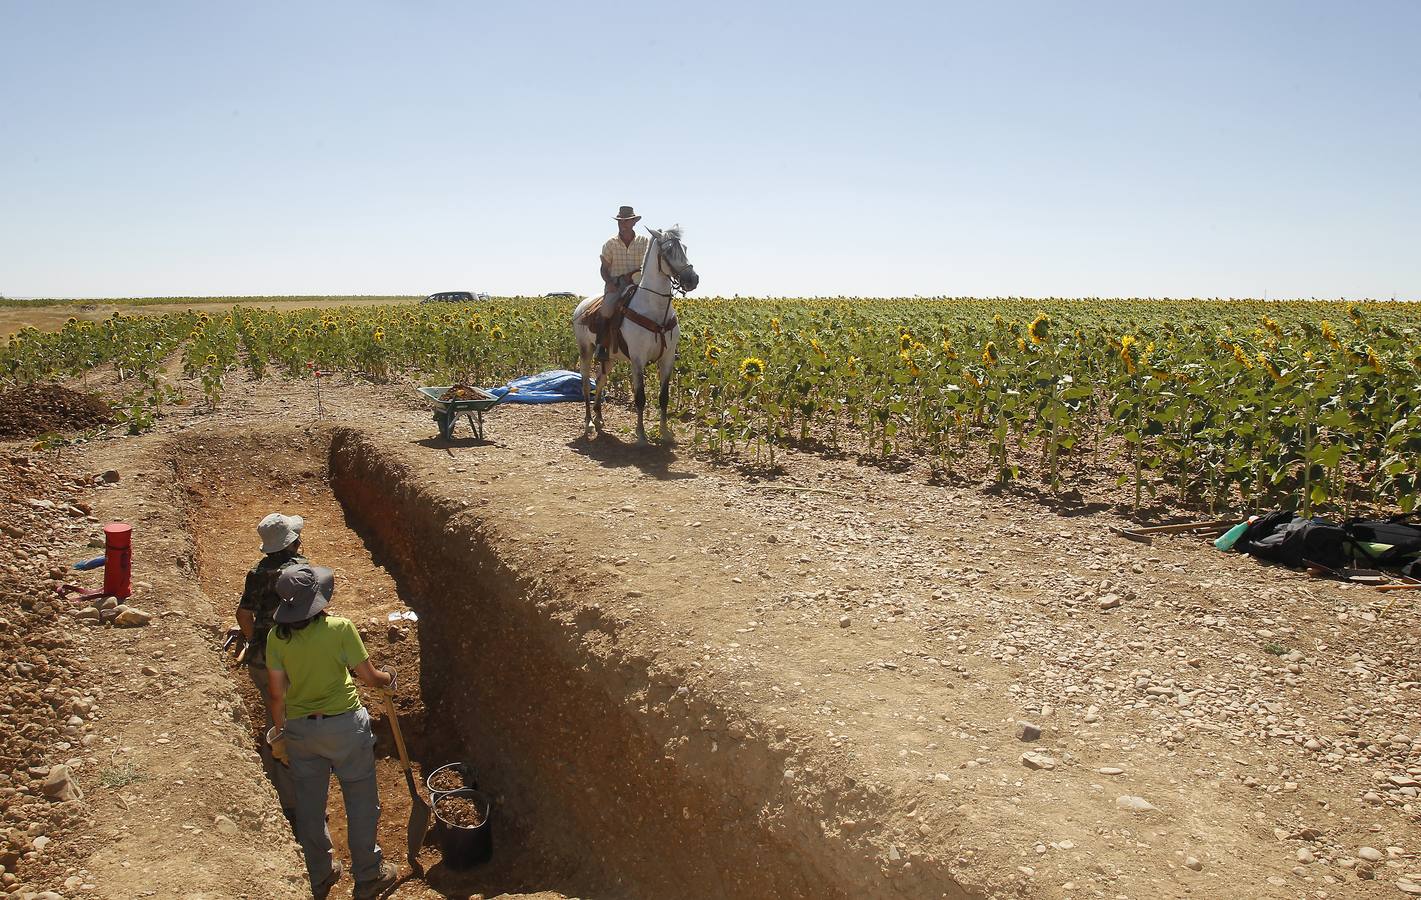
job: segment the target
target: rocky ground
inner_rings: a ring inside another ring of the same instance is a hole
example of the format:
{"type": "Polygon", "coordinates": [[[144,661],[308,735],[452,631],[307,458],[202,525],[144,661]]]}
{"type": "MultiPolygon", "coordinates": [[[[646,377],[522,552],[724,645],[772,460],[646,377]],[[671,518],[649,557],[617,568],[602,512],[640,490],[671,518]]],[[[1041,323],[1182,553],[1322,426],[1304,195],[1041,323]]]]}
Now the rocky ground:
{"type": "MultiPolygon", "coordinates": [[[[714,736],[720,742],[766,738],[782,749],[784,801],[822,811],[824,833],[878,856],[889,888],[898,867],[944,865],[964,889],[986,897],[1397,897],[1421,893],[1421,667],[1421,619],[1414,596],[1322,581],[1215,551],[1203,539],[1178,537],[1140,546],[1111,535],[1113,512],[1064,515],[1027,494],[972,484],[927,485],[922,471],[897,472],[787,451],[773,477],[745,473],[685,451],[634,448],[625,442],[626,411],[611,410],[617,430],[593,444],[578,440],[575,409],[502,407],[489,417],[490,443],[441,442],[407,386],[328,385],[324,403],[423,478],[532,548],[547,548],[580,582],[620,645],[639,648],[688,692],[739,713],[741,729],[714,736]],[[855,791],[883,799],[881,821],[858,821],[845,812],[855,791]]],[[[176,736],[184,716],[234,701],[173,679],[173,666],[215,671],[213,601],[178,600],[181,552],[150,558],[152,592],[138,600],[154,622],[129,630],[88,623],[52,597],[51,570],[86,555],[99,518],[115,513],[161,523],[162,474],[106,487],[105,469],[153,471],[142,441],[115,440],[67,451],[57,461],[14,447],[7,462],[3,580],[5,704],[3,737],[6,889],[21,896],[45,888],[67,896],[140,896],[120,864],[181,824],[120,834],[141,799],[150,817],[182,806],[145,786],[183,774],[154,752],[176,736]],[[62,800],[62,773],[64,764],[85,798],[62,800]],[[142,743],[122,729],[149,724],[142,743]],[[130,763],[122,750],[142,746],[142,759],[130,763]]],[[[213,416],[177,410],[160,428],[245,430],[312,417],[305,384],[258,385],[213,416]]],[[[222,808],[204,787],[198,809],[181,814],[193,848],[276,847],[278,825],[222,808]],[[227,842],[220,816],[241,833],[227,842]]],[[[251,774],[254,764],[232,715],[221,713],[234,772],[251,774]]],[[[265,854],[271,885],[290,885],[290,847],[265,854]]],[[[243,890],[214,880],[207,896],[284,896],[243,890]]]]}

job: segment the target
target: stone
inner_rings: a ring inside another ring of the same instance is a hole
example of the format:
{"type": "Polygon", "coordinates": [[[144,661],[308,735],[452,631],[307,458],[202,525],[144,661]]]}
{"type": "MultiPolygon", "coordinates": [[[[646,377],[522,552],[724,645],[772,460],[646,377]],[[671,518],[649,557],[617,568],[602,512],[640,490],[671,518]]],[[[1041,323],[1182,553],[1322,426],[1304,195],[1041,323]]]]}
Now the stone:
{"type": "Polygon", "coordinates": [[[118,613],[114,620],[115,625],[121,627],[139,627],[148,625],[152,618],[152,614],[140,609],[129,607],[118,613]]]}
{"type": "Polygon", "coordinates": [[[33,839],[32,844],[36,851],[43,851],[51,840],[47,835],[39,835],[33,839]]]}
{"type": "Polygon", "coordinates": [[[1021,720],[1016,723],[1015,732],[1017,739],[1028,742],[1035,741],[1041,737],[1042,731],[1040,726],[1025,720],[1021,720]]]}
{"type": "Polygon", "coordinates": [[[158,674],[158,670],[149,665],[143,665],[140,670],[140,674],[147,676],[155,676],[158,674]]]}
{"type": "Polygon", "coordinates": [[[1299,848],[1296,854],[1297,862],[1306,863],[1311,863],[1315,861],[1315,857],[1312,851],[1308,848],[1304,847],[1305,848],[1299,848]]]}
{"type": "Polygon", "coordinates": [[[1407,879],[1402,879],[1395,882],[1396,888],[1402,892],[1411,895],[1421,895],[1421,882],[1414,881],[1407,879]]]}
{"type": "Polygon", "coordinates": [[[851,618],[846,615],[839,617],[838,623],[841,628],[848,628],[851,624],[851,618]]]}
{"type": "Polygon", "coordinates": [[[1097,771],[1100,774],[1113,776],[1123,774],[1124,770],[1121,768],[1108,766],[1098,768],[1097,771]]]}
{"type": "Polygon", "coordinates": [[[82,799],[83,795],[77,784],[73,781],[70,769],[67,765],[60,764],[52,767],[45,777],[41,787],[43,794],[52,800],[61,802],[82,799]]]}
{"type": "Polygon", "coordinates": [[[1117,807],[1124,810],[1139,812],[1155,811],[1158,808],[1142,797],[1129,795],[1123,795],[1116,798],[1115,802],[1117,807]]]}
{"type": "Polygon", "coordinates": [[[1116,608],[1121,605],[1122,599],[1118,594],[1112,593],[1107,593],[1098,600],[1098,605],[1101,610],[1107,610],[1116,608]]]}
{"type": "Polygon", "coordinates": [[[121,477],[119,472],[115,470],[108,470],[102,473],[101,477],[103,481],[110,484],[119,482],[121,477]]]}
{"type": "Polygon", "coordinates": [[[1363,846],[1358,851],[1357,856],[1362,859],[1371,862],[1380,862],[1383,858],[1383,854],[1375,848],[1363,846]]]}
{"type": "Polygon", "coordinates": [[[1194,856],[1188,856],[1184,863],[1185,867],[1194,871],[1198,871],[1202,870],[1203,866],[1202,862],[1194,856]]]}
{"type": "Polygon", "coordinates": [[[237,825],[233,820],[226,816],[218,815],[214,821],[214,825],[217,831],[226,835],[234,835],[238,833],[239,829],[237,825]]]}
{"type": "Polygon", "coordinates": [[[1035,770],[1053,770],[1057,764],[1057,760],[1053,757],[1044,753],[1033,751],[1021,755],[1021,762],[1028,768],[1035,770]]]}

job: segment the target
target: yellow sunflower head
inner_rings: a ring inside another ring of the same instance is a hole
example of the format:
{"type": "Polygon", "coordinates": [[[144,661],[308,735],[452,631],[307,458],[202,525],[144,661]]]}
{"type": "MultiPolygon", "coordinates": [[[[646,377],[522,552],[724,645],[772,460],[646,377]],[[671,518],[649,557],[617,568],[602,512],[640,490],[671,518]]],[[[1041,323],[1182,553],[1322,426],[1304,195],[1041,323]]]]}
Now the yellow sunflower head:
{"type": "Polygon", "coordinates": [[[982,357],[983,363],[990,368],[999,362],[999,352],[995,342],[989,340],[983,348],[982,357]]]}
{"type": "Polygon", "coordinates": [[[1044,312],[1040,312],[1032,321],[1029,326],[1028,332],[1031,342],[1038,345],[1044,342],[1049,336],[1050,319],[1044,312]]]}
{"type": "Polygon", "coordinates": [[[762,359],[755,357],[748,357],[743,359],[740,368],[740,376],[746,381],[752,383],[759,381],[765,375],[765,364],[762,359]]]}
{"type": "Polygon", "coordinates": [[[1140,359],[1137,338],[1131,335],[1125,335],[1120,338],[1119,356],[1125,366],[1128,373],[1133,374],[1137,371],[1140,359]]]}

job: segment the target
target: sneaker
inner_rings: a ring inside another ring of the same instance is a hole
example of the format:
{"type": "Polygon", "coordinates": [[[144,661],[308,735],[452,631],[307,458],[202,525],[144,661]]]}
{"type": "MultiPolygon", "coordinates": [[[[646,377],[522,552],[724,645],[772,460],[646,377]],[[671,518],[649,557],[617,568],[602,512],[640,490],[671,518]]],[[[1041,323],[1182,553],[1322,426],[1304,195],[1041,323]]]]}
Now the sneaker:
{"type": "Polygon", "coordinates": [[[357,884],[353,894],[354,900],[372,900],[396,884],[399,880],[398,869],[391,863],[382,863],[379,877],[374,880],[357,884]]]}
{"type": "Polygon", "coordinates": [[[312,892],[315,900],[324,900],[342,876],[344,871],[343,864],[339,859],[333,859],[331,872],[323,881],[313,887],[312,892]]]}

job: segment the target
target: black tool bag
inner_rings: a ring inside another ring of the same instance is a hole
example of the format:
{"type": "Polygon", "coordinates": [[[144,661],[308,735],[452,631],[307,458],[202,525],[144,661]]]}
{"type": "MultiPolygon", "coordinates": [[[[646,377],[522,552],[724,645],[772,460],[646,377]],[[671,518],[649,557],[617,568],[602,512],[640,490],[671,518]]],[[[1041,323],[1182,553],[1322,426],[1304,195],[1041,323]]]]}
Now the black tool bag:
{"type": "Polygon", "coordinates": [[[1351,565],[1354,540],[1345,527],[1324,520],[1304,518],[1291,512],[1281,511],[1264,515],[1250,525],[1236,543],[1234,549],[1270,561],[1294,567],[1317,565],[1333,570],[1351,565]]]}

